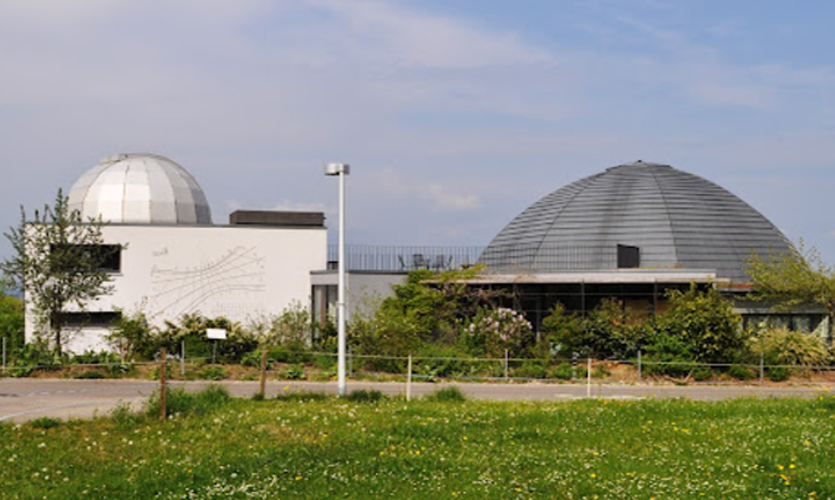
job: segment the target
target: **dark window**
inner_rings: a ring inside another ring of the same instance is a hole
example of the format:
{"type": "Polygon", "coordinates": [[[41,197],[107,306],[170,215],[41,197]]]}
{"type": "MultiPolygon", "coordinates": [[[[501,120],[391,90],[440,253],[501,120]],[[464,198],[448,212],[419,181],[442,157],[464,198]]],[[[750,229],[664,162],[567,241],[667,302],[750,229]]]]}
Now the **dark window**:
{"type": "Polygon", "coordinates": [[[109,327],[113,325],[115,321],[121,318],[121,313],[117,311],[98,311],[96,312],[66,312],[61,315],[64,326],[71,327],[109,327]]]}
{"type": "Polygon", "coordinates": [[[640,248],[635,246],[630,246],[618,244],[617,247],[617,268],[636,268],[640,267],[640,248]]]}
{"type": "Polygon", "coordinates": [[[80,260],[86,258],[98,263],[100,269],[110,272],[121,272],[121,255],[122,245],[104,244],[102,245],[66,245],[79,252],[73,255],[80,260]]]}

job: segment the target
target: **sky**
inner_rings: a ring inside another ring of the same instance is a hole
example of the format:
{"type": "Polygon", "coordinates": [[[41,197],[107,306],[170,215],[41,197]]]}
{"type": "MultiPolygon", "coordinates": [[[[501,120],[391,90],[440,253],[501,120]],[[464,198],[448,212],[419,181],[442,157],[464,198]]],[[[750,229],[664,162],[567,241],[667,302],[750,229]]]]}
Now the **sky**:
{"type": "MultiPolygon", "coordinates": [[[[208,197],[215,223],[224,224],[235,209],[325,210],[334,241],[339,183],[323,174],[325,162],[348,162],[346,239],[349,244],[422,245],[484,245],[528,205],[568,183],[638,159],[667,164],[718,183],[760,211],[791,239],[817,248],[828,263],[835,263],[835,225],[828,203],[835,192],[835,1],[619,0],[286,0],[0,0],[0,229],[19,225],[21,205],[31,214],[108,155],[144,152],[165,155],[193,173],[208,197]]],[[[0,258],[11,256],[11,245],[0,240],[0,258]]]]}

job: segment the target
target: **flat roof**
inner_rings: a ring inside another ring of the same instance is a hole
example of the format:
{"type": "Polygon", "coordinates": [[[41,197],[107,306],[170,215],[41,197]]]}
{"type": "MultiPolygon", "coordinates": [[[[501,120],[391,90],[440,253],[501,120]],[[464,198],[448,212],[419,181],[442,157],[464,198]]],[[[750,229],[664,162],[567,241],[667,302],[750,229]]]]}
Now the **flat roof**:
{"type": "Polygon", "coordinates": [[[581,284],[641,284],[664,283],[706,283],[729,284],[731,279],[725,278],[718,278],[715,271],[689,270],[620,270],[618,271],[570,271],[555,273],[529,273],[485,274],[469,279],[460,280],[459,282],[475,284],[581,284]]]}

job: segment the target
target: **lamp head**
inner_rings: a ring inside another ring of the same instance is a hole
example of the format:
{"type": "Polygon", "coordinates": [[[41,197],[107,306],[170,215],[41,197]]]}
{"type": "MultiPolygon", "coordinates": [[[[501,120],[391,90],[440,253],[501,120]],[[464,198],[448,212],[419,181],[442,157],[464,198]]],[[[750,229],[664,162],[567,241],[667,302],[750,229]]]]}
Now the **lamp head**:
{"type": "Polygon", "coordinates": [[[325,175],[331,176],[335,176],[341,174],[349,175],[350,171],[350,166],[345,163],[328,163],[325,167],[325,175]]]}

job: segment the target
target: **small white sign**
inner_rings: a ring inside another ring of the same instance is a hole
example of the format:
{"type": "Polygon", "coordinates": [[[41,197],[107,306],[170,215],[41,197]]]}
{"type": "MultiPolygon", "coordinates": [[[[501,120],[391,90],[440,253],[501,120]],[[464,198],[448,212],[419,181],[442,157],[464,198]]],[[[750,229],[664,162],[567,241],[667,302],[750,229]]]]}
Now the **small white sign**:
{"type": "Polygon", "coordinates": [[[207,335],[208,339],[213,340],[227,340],[227,332],[225,329],[209,328],[207,330],[207,335]]]}

